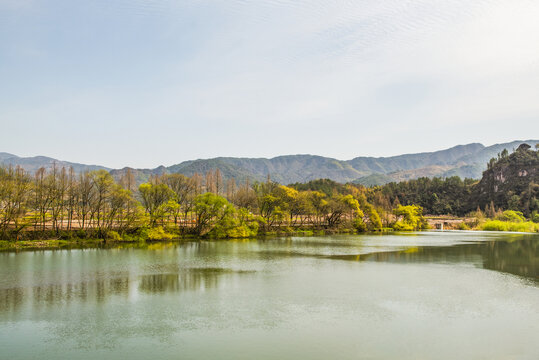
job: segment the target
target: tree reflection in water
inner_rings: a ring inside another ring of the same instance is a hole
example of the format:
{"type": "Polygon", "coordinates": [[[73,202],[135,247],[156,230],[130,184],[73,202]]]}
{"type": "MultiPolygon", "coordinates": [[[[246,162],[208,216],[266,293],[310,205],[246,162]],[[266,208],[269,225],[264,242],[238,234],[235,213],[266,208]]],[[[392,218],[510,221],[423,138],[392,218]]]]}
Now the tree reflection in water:
{"type": "Polygon", "coordinates": [[[157,293],[206,290],[217,287],[220,280],[224,277],[250,273],[250,271],[240,271],[222,268],[184,268],[175,273],[162,273],[133,276],[126,274],[120,277],[114,277],[110,278],[100,277],[92,281],[82,281],[75,283],[42,284],[27,288],[0,288],[0,313],[7,314],[16,311],[20,306],[30,305],[34,312],[47,311],[50,307],[54,307],[61,303],[68,306],[71,302],[91,302],[100,303],[105,301],[107,297],[116,296],[127,298],[131,289],[146,294],[157,293]]]}
{"type": "Polygon", "coordinates": [[[486,241],[445,246],[432,246],[412,247],[404,250],[381,252],[358,255],[345,255],[325,256],[328,258],[346,260],[409,263],[470,263],[488,269],[512,274],[539,281],[539,243],[537,236],[531,235],[527,237],[504,240],[486,241]]]}

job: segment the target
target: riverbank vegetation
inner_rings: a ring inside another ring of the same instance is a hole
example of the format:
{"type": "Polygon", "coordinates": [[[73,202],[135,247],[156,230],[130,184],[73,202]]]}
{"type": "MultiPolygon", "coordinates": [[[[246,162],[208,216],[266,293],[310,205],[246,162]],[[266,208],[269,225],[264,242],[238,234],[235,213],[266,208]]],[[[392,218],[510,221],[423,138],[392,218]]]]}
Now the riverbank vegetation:
{"type": "Polygon", "coordinates": [[[390,184],[369,188],[367,199],[377,204],[378,199],[384,199],[385,203],[417,204],[423,208],[425,213],[431,215],[450,215],[462,218],[460,224],[460,229],[470,229],[508,231],[539,232],[539,149],[533,150],[528,144],[523,144],[511,154],[506,150],[502,151],[497,157],[490,160],[481,180],[466,179],[462,180],[458,177],[440,178],[421,178],[404,182],[390,184]]]}
{"type": "Polygon", "coordinates": [[[118,182],[105,170],[77,173],[72,170],[53,166],[51,170],[40,169],[32,175],[19,168],[0,168],[0,238],[6,240],[45,239],[81,239],[96,238],[115,241],[158,240],[186,237],[236,238],[278,234],[328,232],[354,232],[377,231],[393,227],[399,230],[417,230],[425,227],[421,207],[414,205],[402,206],[398,204],[389,208],[377,207],[367,200],[368,189],[350,184],[344,185],[324,180],[309,185],[325,184],[323,189],[302,189],[281,185],[271,181],[237,184],[231,179],[224,183],[219,170],[209,171],[204,176],[196,174],[192,177],[176,174],[164,174],[138,186],[129,170],[118,182]]]}
{"type": "Polygon", "coordinates": [[[270,181],[236,184],[234,179],[224,179],[218,169],[187,177],[181,174],[164,174],[152,177],[147,183],[137,184],[134,176],[128,169],[118,180],[105,170],[79,172],[54,166],[31,173],[12,167],[0,167],[0,240],[54,239],[101,239],[112,241],[158,240],[189,237],[236,238],[281,234],[344,233],[391,230],[408,231],[428,228],[424,214],[465,216],[467,220],[461,222],[460,228],[511,231],[539,231],[539,152],[523,144],[512,155],[505,151],[490,161],[481,181],[453,177],[447,178],[420,179],[368,188],[358,184],[340,184],[325,178],[286,186],[270,181]]]}
{"type": "Polygon", "coordinates": [[[521,211],[507,210],[502,212],[498,212],[494,218],[486,218],[483,212],[479,211],[475,212],[476,220],[476,224],[475,228],[488,231],[502,231],[525,232],[539,232],[539,220],[537,214],[535,216],[535,222],[525,218],[521,211]]]}

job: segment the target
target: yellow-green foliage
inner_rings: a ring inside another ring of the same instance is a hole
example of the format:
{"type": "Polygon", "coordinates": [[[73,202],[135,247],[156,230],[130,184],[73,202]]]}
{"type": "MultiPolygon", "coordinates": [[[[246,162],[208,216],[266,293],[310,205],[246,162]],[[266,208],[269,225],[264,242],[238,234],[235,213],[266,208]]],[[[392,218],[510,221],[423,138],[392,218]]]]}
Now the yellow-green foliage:
{"type": "Polygon", "coordinates": [[[242,238],[253,237],[257,235],[258,231],[258,222],[254,221],[251,217],[235,217],[234,214],[230,214],[231,216],[224,217],[222,220],[217,223],[210,233],[210,235],[219,238],[242,238]]]}
{"type": "Polygon", "coordinates": [[[151,240],[163,240],[172,239],[173,237],[174,236],[164,231],[163,227],[159,226],[159,227],[152,228],[148,230],[148,239],[151,240]]]}
{"type": "Polygon", "coordinates": [[[368,215],[370,223],[370,229],[373,230],[378,230],[382,229],[382,223],[379,214],[371,204],[367,204],[366,209],[366,211],[368,215]]]}
{"type": "Polygon", "coordinates": [[[246,225],[247,224],[237,226],[229,229],[226,232],[226,237],[231,238],[242,238],[253,237],[257,235],[258,229],[258,225],[255,221],[251,227],[246,225]]]}
{"type": "Polygon", "coordinates": [[[393,226],[394,229],[398,231],[408,231],[419,230],[427,228],[428,226],[422,214],[423,210],[421,206],[415,205],[411,205],[405,206],[399,205],[395,210],[395,214],[399,219],[393,226]]]}
{"type": "Polygon", "coordinates": [[[237,221],[235,217],[236,213],[236,208],[223,197],[212,193],[205,193],[195,197],[195,203],[194,210],[196,214],[196,227],[195,229],[198,235],[205,235],[211,233],[211,237],[226,237],[226,231],[234,226],[237,221]]]}
{"type": "Polygon", "coordinates": [[[482,229],[489,231],[503,231],[526,232],[539,232],[539,225],[530,221],[526,222],[504,222],[497,220],[491,220],[483,224],[482,229]]]}
{"type": "Polygon", "coordinates": [[[459,223],[458,228],[460,230],[470,230],[470,226],[464,222],[460,222],[462,223],[459,223]]]}
{"type": "Polygon", "coordinates": [[[213,227],[208,233],[208,237],[219,238],[242,238],[257,236],[259,224],[247,210],[243,209],[236,210],[232,206],[229,211],[224,214],[213,226],[213,227]]]}
{"type": "Polygon", "coordinates": [[[353,226],[357,232],[365,232],[368,230],[367,226],[363,220],[363,219],[358,217],[353,220],[353,226]]]}
{"type": "Polygon", "coordinates": [[[492,231],[502,231],[525,232],[539,232],[539,224],[534,223],[529,221],[525,222],[514,222],[495,220],[489,220],[481,225],[481,230],[492,231]]]}
{"type": "Polygon", "coordinates": [[[526,220],[522,212],[519,211],[507,210],[502,213],[502,214],[498,220],[506,221],[510,222],[514,222],[518,223],[523,222],[526,220]]]}
{"type": "Polygon", "coordinates": [[[490,231],[502,231],[525,232],[539,232],[539,224],[531,221],[527,221],[522,212],[510,210],[506,210],[500,215],[495,219],[489,219],[478,227],[483,230],[490,231]]]}
{"type": "Polygon", "coordinates": [[[399,221],[398,221],[393,225],[393,229],[397,231],[411,231],[416,230],[412,224],[410,224],[406,223],[401,220],[399,221]]]}
{"type": "MultiPolygon", "coordinates": [[[[293,233],[305,227],[312,231],[322,227],[328,231],[373,231],[382,229],[381,214],[386,226],[393,220],[386,211],[392,205],[375,207],[367,199],[370,190],[352,185],[343,185],[327,179],[313,181],[308,184],[280,185],[268,179],[268,182],[241,185],[239,189],[232,183],[226,186],[226,198],[222,196],[224,189],[219,169],[208,171],[204,187],[199,175],[188,178],[180,174],[166,174],[152,177],[135,190],[136,178],[129,169],[118,182],[105,170],[86,172],[72,177],[67,169],[52,172],[42,169],[31,175],[20,168],[7,168],[0,166],[0,238],[16,240],[26,237],[73,239],[85,239],[94,236],[113,241],[134,242],[149,240],[164,240],[187,235],[215,237],[248,237],[257,235],[259,228],[265,232],[293,233]]],[[[397,219],[396,228],[410,230],[423,228],[421,207],[402,207],[397,219]]]]}
{"type": "Polygon", "coordinates": [[[107,240],[117,241],[121,241],[122,239],[119,233],[115,231],[109,230],[106,235],[107,240]]]}

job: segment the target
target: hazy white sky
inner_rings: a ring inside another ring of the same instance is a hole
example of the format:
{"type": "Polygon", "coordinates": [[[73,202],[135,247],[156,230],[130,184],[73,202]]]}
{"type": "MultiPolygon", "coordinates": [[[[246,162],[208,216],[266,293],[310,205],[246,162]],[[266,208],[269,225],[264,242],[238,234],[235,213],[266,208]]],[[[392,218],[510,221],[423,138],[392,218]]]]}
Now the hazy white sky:
{"type": "Polygon", "coordinates": [[[170,165],[184,160],[222,156],[269,157],[285,154],[308,153],[344,159],[436,150],[462,143],[481,142],[487,145],[516,139],[539,138],[539,0],[443,0],[257,1],[241,0],[209,1],[135,0],[0,0],[0,150],[22,156],[45,155],[76,162],[96,163],[111,167],[170,165]]]}

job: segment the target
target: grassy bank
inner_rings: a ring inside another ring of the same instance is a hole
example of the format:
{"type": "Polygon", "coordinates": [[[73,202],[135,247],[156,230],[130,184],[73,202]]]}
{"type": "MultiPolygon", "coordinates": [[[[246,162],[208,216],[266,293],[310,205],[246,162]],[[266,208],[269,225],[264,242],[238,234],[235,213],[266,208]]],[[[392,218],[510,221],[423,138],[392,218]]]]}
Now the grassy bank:
{"type": "MultiPolygon", "coordinates": [[[[70,232],[64,231],[57,235],[53,232],[43,234],[41,232],[39,238],[33,239],[30,238],[31,234],[27,234],[23,239],[15,240],[0,240],[0,251],[39,250],[70,249],[105,247],[145,247],[149,244],[161,242],[176,242],[191,241],[214,240],[220,239],[225,240],[235,239],[234,237],[220,238],[209,236],[198,236],[191,234],[182,234],[174,229],[164,229],[161,227],[150,229],[140,229],[133,232],[120,235],[119,233],[106,234],[105,238],[98,238],[86,237],[96,233],[83,233],[79,231],[74,231],[70,232]],[[44,238],[47,234],[50,238],[44,238]]],[[[270,231],[261,231],[255,236],[248,237],[251,238],[259,238],[295,236],[297,237],[320,236],[338,234],[357,234],[361,233],[352,228],[328,229],[297,229],[286,227],[278,229],[274,229],[270,231]]],[[[391,229],[384,229],[383,232],[393,231],[391,229]]],[[[381,233],[380,230],[375,233],[381,233]]]]}
{"type": "Polygon", "coordinates": [[[0,251],[36,250],[60,249],[81,248],[93,248],[101,246],[105,243],[103,239],[85,239],[69,240],[49,239],[47,240],[24,240],[14,241],[0,240],[0,251]]]}
{"type": "Polygon", "coordinates": [[[500,231],[523,232],[539,232],[539,224],[530,221],[524,222],[512,222],[497,220],[489,220],[479,226],[481,230],[490,231],[500,231]]]}

